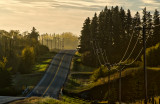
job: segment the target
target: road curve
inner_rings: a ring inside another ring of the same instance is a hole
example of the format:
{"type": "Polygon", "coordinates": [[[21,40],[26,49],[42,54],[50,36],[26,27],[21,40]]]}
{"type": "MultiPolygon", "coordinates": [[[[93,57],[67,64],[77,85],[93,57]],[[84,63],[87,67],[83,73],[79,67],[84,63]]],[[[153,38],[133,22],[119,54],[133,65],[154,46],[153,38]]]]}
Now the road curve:
{"type": "Polygon", "coordinates": [[[36,96],[42,97],[47,96],[49,96],[57,99],[59,96],[59,92],[62,87],[63,86],[65,82],[70,68],[70,64],[73,56],[75,52],[75,50],[66,50],[59,52],[53,59],[50,65],[45,74],[41,80],[38,84],[33,90],[30,94],[27,95],[27,97],[36,96]]]}

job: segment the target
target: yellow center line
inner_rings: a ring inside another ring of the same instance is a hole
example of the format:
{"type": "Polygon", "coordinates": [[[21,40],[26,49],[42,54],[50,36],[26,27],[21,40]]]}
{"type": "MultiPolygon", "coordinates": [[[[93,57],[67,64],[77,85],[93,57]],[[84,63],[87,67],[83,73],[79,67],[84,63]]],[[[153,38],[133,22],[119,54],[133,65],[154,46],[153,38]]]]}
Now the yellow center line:
{"type": "Polygon", "coordinates": [[[64,54],[59,65],[56,73],[54,77],[49,85],[45,91],[42,96],[44,96],[53,82],[55,79],[59,70],[61,65],[64,58],[65,54],[64,54]]]}

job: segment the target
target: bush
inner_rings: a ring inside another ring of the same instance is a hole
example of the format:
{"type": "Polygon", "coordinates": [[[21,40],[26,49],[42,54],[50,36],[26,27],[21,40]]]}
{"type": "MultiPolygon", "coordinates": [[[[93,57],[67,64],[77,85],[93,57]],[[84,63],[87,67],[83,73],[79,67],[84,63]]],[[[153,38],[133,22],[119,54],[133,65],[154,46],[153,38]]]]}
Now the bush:
{"type": "Polygon", "coordinates": [[[32,66],[34,65],[35,61],[35,55],[34,48],[32,47],[27,47],[23,49],[22,52],[22,56],[21,65],[19,69],[19,71],[23,74],[27,74],[32,72],[32,66]]]}
{"type": "Polygon", "coordinates": [[[42,55],[49,52],[49,48],[48,47],[43,45],[39,45],[39,54],[42,55]]]}
{"type": "MultiPolygon", "coordinates": [[[[155,67],[160,65],[160,43],[159,43],[156,45],[146,49],[147,65],[151,67],[155,67]]],[[[143,56],[142,59],[143,61],[143,56]]]]}
{"type": "Polygon", "coordinates": [[[107,69],[103,66],[101,66],[101,67],[94,71],[92,76],[91,77],[92,80],[95,81],[96,81],[100,78],[102,78],[106,76],[107,74],[107,69]]]}
{"type": "Polygon", "coordinates": [[[10,86],[12,82],[12,78],[11,80],[12,77],[10,72],[11,70],[11,68],[6,68],[7,59],[5,58],[3,58],[3,61],[0,61],[0,81],[1,85],[0,83],[0,88],[4,88],[10,86]]]}

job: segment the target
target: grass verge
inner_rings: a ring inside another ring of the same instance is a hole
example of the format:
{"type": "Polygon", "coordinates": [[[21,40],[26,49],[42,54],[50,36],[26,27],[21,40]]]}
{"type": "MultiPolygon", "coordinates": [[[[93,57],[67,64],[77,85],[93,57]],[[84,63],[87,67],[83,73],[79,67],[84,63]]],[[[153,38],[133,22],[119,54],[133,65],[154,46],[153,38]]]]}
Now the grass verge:
{"type": "Polygon", "coordinates": [[[71,65],[71,68],[70,73],[66,82],[64,90],[70,93],[71,91],[71,93],[75,93],[82,90],[80,89],[83,88],[85,86],[86,86],[91,83],[91,82],[90,78],[93,73],[94,70],[96,70],[96,68],[91,67],[83,65],[81,62],[81,54],[77,52],[76,52],[74,57],[73,58],[71,65]]]}
{"type": "Polygon", "coordinates": [[[84,101],[80,99],[76,98],[72,98],[67,96],[63,96],[62,95],[61,100],[57,100],[49,97],[41,98],[43,97],[35,97],[27,98],[25,99],[12,102],[9,104],[90,104],[90,102],[84,101]]]}
{"type": "MultiPolygon", "coordinates": [[[[37,58],[36,64],[32,67],[33,72],[30,74],[21,74],[19,73],[13,76],[13,87],[21,92],[27,88],[27,86],[30,90],[32,89],[36,86],[43,76],[46,70],[50,64],[52,60],[56,53],[55,52],[51,52],[49,53],[48,53],[37,58]]],[[[21,96],[21,93],[19,93],[18,96],[21,96]]]]}

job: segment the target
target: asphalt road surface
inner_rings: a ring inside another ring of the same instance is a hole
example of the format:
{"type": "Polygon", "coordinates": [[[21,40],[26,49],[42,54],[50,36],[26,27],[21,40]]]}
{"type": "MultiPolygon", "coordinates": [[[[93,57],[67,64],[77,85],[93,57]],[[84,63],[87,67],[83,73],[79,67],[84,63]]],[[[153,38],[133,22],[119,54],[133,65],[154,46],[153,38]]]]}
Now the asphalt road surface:
{"type": "Polygon", "coordinates": [[[0,96],[0,104],[6,104],[12,101],[24,99],[26,97],[17,97],[5,96],[0,96]]]}
{"type": "Polygon", "coordinates": [[[59,93],[65,82],[67,78],[70,67],[71,59],[72,61],[72,56],[74,55],[75,51],[73,50],[66,50],[59,52],[54,58],[51,63],[48,69],[43,77],[39,83],[27,97],[36,96],[42,97],[47,96],[49,96],[57,99],[59,97],[59,93]]]}

